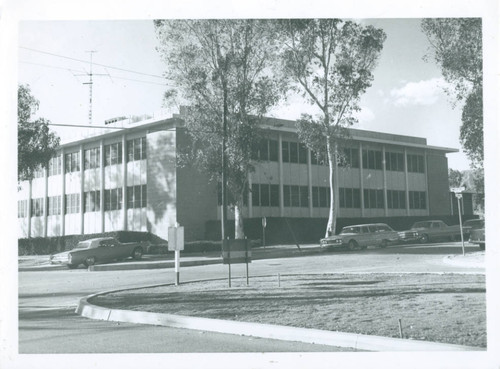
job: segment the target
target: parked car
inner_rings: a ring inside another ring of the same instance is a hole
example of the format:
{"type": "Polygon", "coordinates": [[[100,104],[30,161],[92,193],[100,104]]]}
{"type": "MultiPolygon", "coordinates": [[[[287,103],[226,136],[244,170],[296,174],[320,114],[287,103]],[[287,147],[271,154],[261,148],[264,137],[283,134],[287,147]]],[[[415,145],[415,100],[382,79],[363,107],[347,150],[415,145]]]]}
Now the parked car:
{"type": "Polygon", "coordinates": [[[385,247],[389,244],[396,243],[399,241],[398,233],[386,224],[382,223],[355,225],[344,227],[338,235],[333,235],[320,240],[321,247],[336,248],[348,248],[350,251],[358,248],[365,249],[369,246],[374,246],[385,247]]]}
{"type": "Polygon", "coordinates": [[[464,222],[463,225],[464,239],[467,239],[472,231],[472,230],[477,229],[484,229],[484,219],[472,219],[464,222]]]}
{"type": "Polygon", "coordinates": [[[413,224],[410,230],[399,232],[399,236],[403,242],[413,241],[417,240],[421,243],[426,243],[431,241],[444,240],[444,239],[453,241],[460,238],[460,225],[449,226],[444,222],[440,220],[429,220],[427,221],[421,221],[413,224]]]}
{"type": "Polygon", "coordinates": [[[137,260],[142,258],[143,248],[140,243],[121,243],[113,238],[95,238],[79,242],[75,248],[71,250],[50,256],[50,264],[65,264],[71,269],[75,268],[82,264],[88,267],[97,263],[101,263],[128,258],[130,257],[137,260]]]}
{"type": "Polygon", "coordinates": [[[470,242],[479,245],[480,250],[485,250],[485,236],[484,219],[483,221],[483,227],[481,228],[475,228],[470,231],[469,243],[470,242]]]}

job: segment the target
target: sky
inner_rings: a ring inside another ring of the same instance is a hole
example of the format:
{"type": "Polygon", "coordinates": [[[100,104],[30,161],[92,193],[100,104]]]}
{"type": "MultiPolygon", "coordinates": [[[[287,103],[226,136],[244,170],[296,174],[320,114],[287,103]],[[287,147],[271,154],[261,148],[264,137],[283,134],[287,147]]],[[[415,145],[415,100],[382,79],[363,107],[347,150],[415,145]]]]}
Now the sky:
{"type": "MultiPolygon", "coordinates": [[[[80,21],[23,21],[19,23],[18,58],[18,82],[24,84],[29,84],[33,94],[40,102],[38,114],[56,124],[89,124],[89,84],[90,60],[92,55],[92,120],[94,125],[102,125],[106,119],[122,116],[143,115],[156,115],[161,113],[163,93],[167,88],[162,77],[165,67],[156,49],[157,43],[152,20],[80,21]]],[[[429,145],[460,149],[459,153],[448,154],[449,168],[461,170],[469,169],[469,162],[461,149],[459,138],[459,129],[461,122],[461,106],[453,107],[453,100],[442,91],[445,84],[439,68],[435,63],[422,61],[429,47],[426,36],[420,31],[420,19],[394,18],[390,19],[362,19],[357,21],[381,28],[386,32],[387,38],[374,74],[374,82],[361,99],[362,110],[358,116],[359,122],[354,128],[426,138],[429,145]]],[[[297,119],[303,112],[314,113],[316,108],[307,105],[297,96],[290,96],[287,101],[274,108],[270,115],[285,119],[297,119]]],[[[64,140],[78,138],[82,133],[74,128],[53,127],[64,140]]]]}

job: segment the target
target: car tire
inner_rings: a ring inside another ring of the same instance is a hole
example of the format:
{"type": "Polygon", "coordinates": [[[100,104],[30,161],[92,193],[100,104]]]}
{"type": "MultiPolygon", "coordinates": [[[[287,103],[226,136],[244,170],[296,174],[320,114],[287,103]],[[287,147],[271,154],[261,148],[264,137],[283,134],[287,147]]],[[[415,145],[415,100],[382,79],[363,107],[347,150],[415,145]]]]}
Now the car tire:
{"type": "Polygon", "coordinates": [[[381,244],[380,245],[381,248],[386,248],[388,245],[388,241],[386,240],[382,240],[381,244]]]}
{"type": "Polygon", "coordinates": [[[132,258],[135,260],[140,260],[142,258],[143,252],[142,248],[140,247],[138,247],[134,249],[132,253],[132,258]]]}
{"type": "Polygon", "coordinates": [[[90,266],[95,265],[96,261],[96,258],[93,256],[89,256],[91,257],[87,257],[84,263],[85,265],[85,266],[89,267],[90,266]]]}
{"type": "Polygon", "coordinates": [[[358,246],[357,242],[353,240],[350,240],[348,244],[348,249],[351,251],[355,250],[358,246]]]}
{"type": "Polygon", "coordinates": [[[75,269],[80,265],[78,264],[67,264],[67,267],[70,269],[75,269]]]}
{"type": "Polygon", "coordinates": [[[424,244],[429,242],[429,236],[427,234],[423,234],[421,235],[419,240],[421,244],[424,244]]]}

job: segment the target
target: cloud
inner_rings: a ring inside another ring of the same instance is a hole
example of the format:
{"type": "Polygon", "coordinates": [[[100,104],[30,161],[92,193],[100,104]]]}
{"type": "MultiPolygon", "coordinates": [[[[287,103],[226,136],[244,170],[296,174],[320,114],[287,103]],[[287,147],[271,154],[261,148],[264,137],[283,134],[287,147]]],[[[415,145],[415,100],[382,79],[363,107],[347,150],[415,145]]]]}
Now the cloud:
{"type": "Polygon", "coordinates": [[[435,103],[443,93],[443,89],[446,85],[446,82],[441,78],[433,78],[428,80],[416,82],[407,82],[402,88],[395,88],[390,91],[391,102],[397,106],[424,105],[431,105],[435,103]]]}

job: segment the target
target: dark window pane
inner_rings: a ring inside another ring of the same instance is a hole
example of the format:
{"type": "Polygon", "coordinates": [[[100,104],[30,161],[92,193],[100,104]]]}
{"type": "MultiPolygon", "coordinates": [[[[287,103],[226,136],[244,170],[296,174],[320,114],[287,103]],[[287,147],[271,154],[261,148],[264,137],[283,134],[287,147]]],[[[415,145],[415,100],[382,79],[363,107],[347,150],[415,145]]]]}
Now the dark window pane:
{"type": "Polygon", "coordinates": [[[277,140],[269,140],[269,160],[272,161],[278,161],[278,152],[279,144],[277,140]]]}
{"type": "Polygon", "coordinates": [[[299,143],[298,150],[299,148],[299,163],[306,164],[307,162],[307,148],[303,143],[299,143]]]}
{"type": "Polygon", "coordinates": [[[259,185],[257,184],[252,184],[252,205],[255,206],[260,206],[260,200],[259,185]]]}
{"type": "Polygon", "coordinates": [[[260,141],[260,150],[259,148],[260,154],[260,160],[265,160],[265,161],[269,160],[268,145],[268,140],[264,139],[260,141]]]}
{"type": "Polygon", "coordinates": [[[285,141],[282,141],[282,161],[285,162],[290,162],[289,151],[289,142],[285,141]]]}
{"type": "Polygon", "coordinates": [[[293,185],[295,186],[291,186],[291,205],[294,207],[300,207],[299,186],[293,185]]]}
{"type": "Polygon", "coordinates": [[[346,206],[346,201],[345,196],[346,196],[344,188],[339,188],[339,207],[341,208],[345,208],[346,206]]]}
{"type": "Polygon", "coordinates": [[[279,205],[279,185],[270,185],[270,206],[273,206],[278,207],[279,205]]]}
{"type": "Polygon", "coordinates": [[[291,205],[291,199],[290,201],[291,193],[290,186],[288,185],[284,185],[283,188],[284,206],[286,207],[290,207],[291,205]]]}
{"type": "Polygon", "coordinates": [[[360,191],[360,189],[353,189],[353,208],[361,208],[360,191]]]}
{"type": "Polygon", "coordinates": [[[308,187],[306,186],[300,186],[300,190],[299,188],[300,194],[300,206],[303,207],[309,207],[309,196],[308,187]]]}
{"type": "Polygon", "coordinates": [[[267,184],[262,184],[260,185],[261,191],[261,206],[269,206],[270,202],[269,197],[270,197],[270,193],[269,185],[267,184]]]}
{"type": "Polygon", "coordinates": [[[312,199],[313,207],[317,208],[318,206],[319,208],[319,188],[317,187],[312,187],[312,199]]]}
{"type": "Polygon", "coordinates": [[[290,142],[290,162],[293,163],[298,163],[298,143],[296,142],[290,142]]]}

